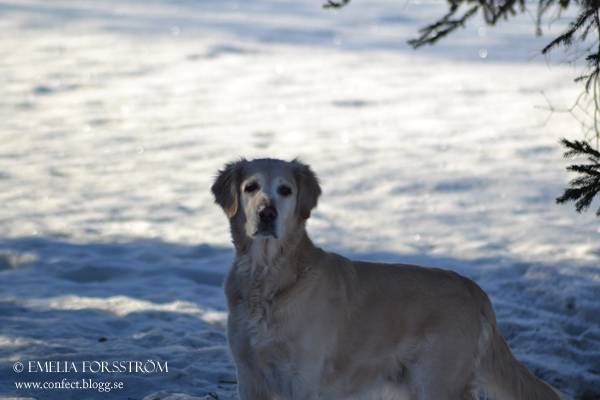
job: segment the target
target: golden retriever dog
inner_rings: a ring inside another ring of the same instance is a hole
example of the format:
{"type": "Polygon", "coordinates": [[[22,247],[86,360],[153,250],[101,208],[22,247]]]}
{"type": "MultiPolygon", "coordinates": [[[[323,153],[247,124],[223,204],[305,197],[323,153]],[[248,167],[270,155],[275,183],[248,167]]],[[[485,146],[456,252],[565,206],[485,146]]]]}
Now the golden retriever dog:
{"type": "Polygon", "coordinates": [[[525,366],[516,360],[498,329],[495,314],[488,296],[470,279],[448,270],[412,265],[354,261],[314,246],[304,227],[321,193],[318,179],[309,166],[297,160],[289,162],[273,159],[241,160],[226,165],[218,174],[211,191],[229,219],[235,250],[235,258],[224,285],[229,310],[227,335],[237,372],[239,397],[243,400],[285,399],[292,400],[337,399],[380,396],[418,400],[472,400],[485,393],[501,400],[561,400],[562,394],[533,375],[525,366]]]}

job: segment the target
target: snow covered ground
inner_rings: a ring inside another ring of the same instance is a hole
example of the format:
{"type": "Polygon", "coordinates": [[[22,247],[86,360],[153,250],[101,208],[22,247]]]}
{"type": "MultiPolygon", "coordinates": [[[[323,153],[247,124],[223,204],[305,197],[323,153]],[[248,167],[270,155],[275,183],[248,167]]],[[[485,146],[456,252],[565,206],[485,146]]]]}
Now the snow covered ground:
{"type": "Polygon", "coordinates": [[[543,38],[535,38],[533,23],[527,15],[484,31],[478,20],[435,47],[414,51],[405,44],[422,27],[446,11],[441,2],[390,0],[355,0],[341,12],[324,11],[319,0],[102,0],[0,0],[0,209],[0,398],[71,399],[235,399],[235,371],[229,360],[224,332],[226,309],[220,286],[233,255],[226,218],[210,197],[209,188],[217,169],[236,157],[304,158],[322,178],[324,194],[307,227],[316,244],[354,258],[444,267],[472,277],[489,293],[497,312],[500,327],[517,357],[538,375],[572,396],[600,388],[600,221],[590,212],[578,216],[572,207],[553,204],[569,181],[558,138],[581,138],[580,126],[569,114],[549,114],[542,90],[555,107],[568,108],[582,89],[572,83],[576,70],[547,62],[535,53],[566,25],[559,20],[543,38]],[[96,389],[17,389],[18,382],[64,382],[95,384],[96,389]],[[100,391],[98,384],[123,382],[121,389],[100,391]],[[168,366],[168,372],[150,368],[157,363],[168,366]],[[98,370],[104,360],[111,369],[98,370]]]}

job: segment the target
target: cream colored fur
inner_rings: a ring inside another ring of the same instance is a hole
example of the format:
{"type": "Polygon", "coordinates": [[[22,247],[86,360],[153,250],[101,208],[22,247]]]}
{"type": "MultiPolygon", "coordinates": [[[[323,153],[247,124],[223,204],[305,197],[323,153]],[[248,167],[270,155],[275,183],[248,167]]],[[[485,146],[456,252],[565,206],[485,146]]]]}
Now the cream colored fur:
{"type": "Polygon", "coordinates": [[[536,377],[514,357],[498,330],[492,305],[486,294],[472,280],[447,270],[403,264],[389,264],[354,261],[314,246],[306,233],[305,224],[321,193],[317,178],[308,166],[296,160],[289,162],[271,159],[248,161],[243,159],[226,165],[217,177],[211,191],[229,218],[236,254],[225,284],[229,313],[227,335],[237,370],[239,395],[242,400],[286,399],[293,400],[340,399],[384,393],[391,397],[403,395],[415,400],[473,400],[481,390],[502,400],[560,400],[560,393],[536,377]]]}

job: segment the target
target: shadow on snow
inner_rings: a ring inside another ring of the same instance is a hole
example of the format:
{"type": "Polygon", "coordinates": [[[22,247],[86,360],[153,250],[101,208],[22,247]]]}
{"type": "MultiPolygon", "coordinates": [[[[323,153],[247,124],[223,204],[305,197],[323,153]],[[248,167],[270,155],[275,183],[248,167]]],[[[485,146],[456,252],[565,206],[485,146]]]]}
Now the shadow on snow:
{"type": "MultiPolygon", "coordinates": [[[[233,257],[233,250],[204,244],[193,246],[146,239],[133,239],[109,242],[73,243],[43,236],[0,240],[0,358],[4,377],[15,375],[11,364],[16,360],[43,360],[80,361],[84,359],[140,359],[169,360],[172,370],[191,379],[200,374],[206,382],[235,379],[227,355],[225,334],[226,307],[221,285],[233,257]],[[206,356],[220,360],[217,367],[208,368],[202,360],[206,356]],[[191,353],[199,357],[190,359],[189,365],[183,365],[191,353]]],[[[508,259],[465,260],[421,254],[404,255],[385,252],[356,253],[341,251],[348,258],[392,263],[399,262],[451,269],[471,277],[489,294],[497,313],[500,328],[517,356],[539,376],[562,388],[572,386],[572,376],[563,375],[560,366],[564,361],[584,366],[587,372],[575,378],[580,386],[600,382],[600,282],[584,276],[600,276],[598,267],[581,268],[578,274],[565,272],[560,266],[527,263],[508,259]]],[[[13,376],[7,382],[0,382],[0,389],[14,389],[13,376]]],[[[201,384],[189,394],[207,395],[201,384]]],[[[150,384],[160,389],[163,377],[150,384]]],[[[131,380],[141,379],[139,374],[129,374],[131,380]]],[[[51,396],[48,392],[40,391],[38,396],[51,396]]]]}

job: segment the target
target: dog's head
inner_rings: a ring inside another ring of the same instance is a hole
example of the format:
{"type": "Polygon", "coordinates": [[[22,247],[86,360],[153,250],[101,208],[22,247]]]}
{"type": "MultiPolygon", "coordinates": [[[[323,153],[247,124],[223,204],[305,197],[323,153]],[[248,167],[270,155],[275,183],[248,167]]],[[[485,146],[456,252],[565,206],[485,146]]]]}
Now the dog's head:
{"type": "Polygon", "coordinates": [[[258,159],[251,161],[242,159],[225,165],[224,169],[220,170],[211,190],[215,198],[215,202],[221,206],[230,220],[238,226],[242,226],[246,236],[250,238],[263,237],[278,239],[283,238],[290,227],[295,227],[299,221],[303,221],[309,218],[312,210],[317,204],[321,191],[317,177],[309,166],[296,159],[290,162],[274,159],[258,159]]]}

